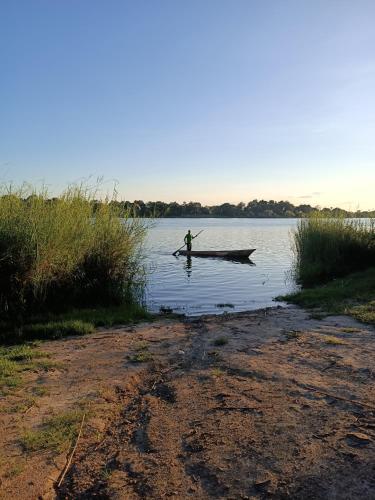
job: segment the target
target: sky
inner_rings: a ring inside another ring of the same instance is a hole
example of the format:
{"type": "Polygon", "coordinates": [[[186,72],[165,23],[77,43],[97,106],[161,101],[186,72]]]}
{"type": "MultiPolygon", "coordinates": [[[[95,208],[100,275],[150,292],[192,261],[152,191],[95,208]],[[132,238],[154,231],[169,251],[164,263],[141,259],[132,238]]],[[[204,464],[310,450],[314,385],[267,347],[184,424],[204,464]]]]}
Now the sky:
{"type": "Polygon", "coordinates": [[[131,200],[198,201],[204,204],[270,199],[349,209],[375,209],[375,0],[9,0],[0,0],[0,182],[46,184],[54,194],[60,191],[69,183],[104,177],[104,191],[116,181],[119,198],[131,200]]]}

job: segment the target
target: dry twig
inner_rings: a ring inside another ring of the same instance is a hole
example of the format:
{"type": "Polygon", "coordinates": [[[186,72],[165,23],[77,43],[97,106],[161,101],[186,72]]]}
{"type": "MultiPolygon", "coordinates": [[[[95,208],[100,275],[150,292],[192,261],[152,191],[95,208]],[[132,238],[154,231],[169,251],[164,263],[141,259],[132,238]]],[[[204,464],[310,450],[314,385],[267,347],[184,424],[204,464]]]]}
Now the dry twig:
{"type": "Polygon", "coordinates": [[[74,447],[65,467],[63,471],[59,481],[57,485],[58,489],[60,487],[71,464],[72,460],[78,444],[81,435],[86,414],[84,413],[82,417],[82,419],[79,431],[74,447]]]}

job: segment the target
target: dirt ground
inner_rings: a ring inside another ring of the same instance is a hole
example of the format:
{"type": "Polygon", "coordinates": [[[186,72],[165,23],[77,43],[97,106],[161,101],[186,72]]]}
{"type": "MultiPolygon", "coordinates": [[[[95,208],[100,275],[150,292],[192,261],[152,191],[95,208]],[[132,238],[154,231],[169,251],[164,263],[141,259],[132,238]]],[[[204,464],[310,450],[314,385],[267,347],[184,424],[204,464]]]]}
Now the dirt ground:
{"type": "Polygon", "coordinates": [[[346,317],[329,317],[323,320],[311,319],[306,311],[293,307],[226,315],[176,319],[161,319],[156,322],[101,331],[89,336],[45,343],[43,347],[61,365],[52,372],[29,374],[26,385],[18,392],[0,401],[0,409],[13,404],[36,385],[46,389],[35,405],[23,414],[1,413],[0,445],[6,460],[0,463],[1,478],[0,497],[23,499],[46,498],[173,499],[375,499],[375,330],[346,317]],[[88,412],[71,466],[59,490],[55,486],[67,461],[67,453],[56,454],[47,451],[25,454],[18,443],[22,429],[37,428],[46,416],[66,411],[78,405],[88,412]],[[9,474],[9,468],[21,463],[18,474],[9,474]]]}

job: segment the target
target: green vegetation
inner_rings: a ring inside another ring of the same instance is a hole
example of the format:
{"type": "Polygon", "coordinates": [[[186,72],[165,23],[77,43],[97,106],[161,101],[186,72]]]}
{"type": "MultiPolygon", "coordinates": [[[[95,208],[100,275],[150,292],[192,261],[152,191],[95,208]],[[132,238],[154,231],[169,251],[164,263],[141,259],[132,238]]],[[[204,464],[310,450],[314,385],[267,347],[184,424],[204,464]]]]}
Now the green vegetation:
{"type": "Polygon", "coordinates": [[[77,435],[79,427],[83,414],[82,410],[77,410],[63,414],[57,415],[43,422],[42,426],[36,430],[29,430],[24,433],[21,439],[21,443],[25,451],[30,452],[44,450],[48,450],[60,452],[68,449],[74,439],[77,435]]]}
{"type": "MultiPolygon", "coordinates": [[[[45,338],[50,331],[52,338],[59,337],[58,332],[53,330],[57,328],[62,330],[63,335],[78,335],[92,333],[96,327],[108,327],[144,320],[150,320],[154,317],[144,309],[141,305],[134,303],[125,303],[117,306],[112,306],[95,308],[73,309],[61,314],[46,314],[32,317],[30,325],[31,333],[38,330],[42,334],[40,338],[45,338]]],[[[24,329],[26,333],[29,327],[25,324],[24,329]]]]}
{"type": "Polygon", "coordinates": [[[131,361],[134,363],[141,363],[150,361],[153,359],[153,355],[147,350],[143,350],[139,352],[138,352],[131,357],[131,361]]]}
{"type": "Polygon", "coordinates": [[[100,471],[100,475],[104,482],[105,481],[109,481],[114,471],[106,465],[105,465],[103,469],[100,471]]]}
{"type": "Polygon", "coordinates": [[[0,340],[4,343],[16,343],[22,341],[39,339],[43,340],[52,339],[57,339],[71,335],[83,335],[93,333],[97,327],[110,327],[114,325],[123,325],[144,320],[152,320],[153,316],[145,310],[142,306],[133,303],[127,304],[126,303],[119,306],[83,309],[73,309],[67,312],[60,314],[43,314],[26,319],[24,324],[16,329],[10,321],[0,324],[0,340]]]}
{"type": "Polygon", "coordinates": [[[315,310],[314,312],[330,314],[348,314],[363,322],[375,324],[375,268],[373,267],[364,271],[351,274],[343,278],[337,279],[324,285],[313,288],[302,290],[296,293],[277,298],[282,300],[315,310]]]}
{"type": "Polygon", "coordinates": [[[150,361],[154,358],[151,352],[149,352],[149,346],[148,342],[144,341],[139,341],[141,342],[137,342],[134,346],[134,348],[137,352],[129,359],[134,363],[141,363],[150,361]]]}
{"type": "Polygon", "coordinates": [[[373,220],[368,224],[359,220],[333,219],[327,219],[316,215],[300,222],[294,236],[295,240],[296,266],[295,271],[297,280],[304,286],[311,286],[335,278],[334,280],[320,286],[304,289],[296,293],[278,298],[314,310],[311,317],[321,319],[326,314],[348,314],[363,322],[375,324],[375,270],[373,266],[375,261],[375,237],[373,220]],[[352,271],[368,268],[367,270],[354,273],[352,271]]]}
{"type": "MultiPolygon", "coordinates": [[[[365,304],[353,307],[349,309],[349,313],[357,319],[363,322],[375,324],[375,299],[365,304]]],[[[371,296],[374,297],[374,292],[371,296]]]]}
{"type": "Polygon", "coordinates": [[[13,362],[6,358],[1,356],[0,359],[0,394],[3,394],[12,388],[18,387],[21,383],[21,378],[19,374],[19,371],[17,363],[13,362]]]}
{"type": "Polygon", "coordinates": [[[137,342],[135,346],[135,350],[139,351],[146,350],[147,350],[149,346],[148,342],[143,340],[144,341],[141,341],[137,342]]]}
{"type": "Polygon", "coordinates": [[[126,301],[131,302],[141,294],[144,277],[141,254],[142,245],[146,232],[145,222],[122,211],[122,220],[115,205],[108,199],[96,205],[90,191],[81,186],[72,187],[56,198],[50,199],[45,189],[39,192],[26,187],[16,190],[9,186],[3,187],[0,199],[0,312],[2,317],[20,325],[31,315],[76,307],[119,305],[126,301]]]}
{"type": "Polygon", "coordinates": [[[289,331],[285,331],[284,333],[286,341],[295,340],[299,339],[301,334],[301,332],[296,330],[291,330],[289,331]]]}
{"type": "Polygon", "coordinates": [[[13,462],[8,468],[5,474],[5,477],[9,479],[9,478],[13,478],[19,476],[24,470],[24,464],[22,463],[13,462]]]}
{"type": "Polygon", "coordinates": [[[32,397],[25,397],[22,401],[14,405],[5,407],[2,411],[4,413],[25,413],[32,407],[37,405],[36,399],[32,397]]]}
{"type": "Polygon", "coordinates": [[[40,397],[44,396],[48,396],[49,394],[49,390],[45,387],[41,385],[37,386],[35,386],[32,390],[34,395],[40,397]]]}
{"type": "Polygon", "coordinates": [[[295,266],[295,274],[297,281],[304,286],[311,286],[367,268],[375,263],[375,225],[372,219],[370,223],[358,219],[332,218],[323,217],[319,214],[315,214],[309,218],[299,221],[298,226],[294,234],[295,266]]]}
{"type": "Polygon", "coordinates": [[[154,358],[153,357],[152,353],[148,351],[149,345],[149,343],[144,340],[140,340],[142,341],[138,342],[133,346],[135,351],[138,351],[132,356],[130,356],[130,361],[133,363],[147,363],[145,362],[150,361],[154,358]]]}
{"type": "Polygon", "coordinates": [[[22,332],[23,338],[32,339],[36,338],[49,339],[47,338],[56,339],[69,335],[81,335],[91,333],[95,330],[93,323],[87,322],[80,320],[66,320],[64,321],[58,321],[25,325],[23,327],[22,332]]]}
{"type": "Polygon", "coordinates": [[[329,335],[326,335],[324,340],[326,344],[333,345],[345,345],[348,343],[343,340],[337,337],[329,335]]]}
{"type": "Polygon", "coordinates": [[[22,385],[22,372],[30,370],[45,370],[47,371],[58,366],[54,362],[48,359],[49,357],[48,353],[35,349],[32,344],[23,344],[10,347],[0,347],[0,394],[4,394],[22,385]]]}
{"type": "Polygon", "coordinates": [[[224,203],[220,205],[212,206],[202,206],[200,203],[191,201],[180,204],[176,202],[168,203],[159,201],[151,202],[145,202],[141,200],[137,200],[133,202],[127,201],[123,202],[117,201],[112,202],[116,207],[126,213],[130,212],[135,214],[140,217],[187,217],[191,218],[198,217],[217,217],[221,218],[230,217],[243,218],[241,217],[256,218],[296,218],[305,217],[314,212],[318,212],[328,217],[375,217],[375,211],[361,211],[351,212],[343,210],[339,208],[329,208],[317,209],[307,204],[303,204],[296,206],[287,201],[278,201],[252,200],[246,204],[242,202],[237,204],[224,203]]]}
{"type": "Polygon", "coordinates": [[[337,329],[340,330],[338,331],[345,333],[358,333],[362,331],[360,328],[352,327],[342,327],[337,329]]]}
{"type": "Polygon", "coordinates": [[[0,348],[0,356],[1,356],[11,361],[20,362],[30,362],[33,360],[45,357],[48,357],[48,353],[34,349],[32,345],[24,344],[16,346],[9,348],[0,348]]]}

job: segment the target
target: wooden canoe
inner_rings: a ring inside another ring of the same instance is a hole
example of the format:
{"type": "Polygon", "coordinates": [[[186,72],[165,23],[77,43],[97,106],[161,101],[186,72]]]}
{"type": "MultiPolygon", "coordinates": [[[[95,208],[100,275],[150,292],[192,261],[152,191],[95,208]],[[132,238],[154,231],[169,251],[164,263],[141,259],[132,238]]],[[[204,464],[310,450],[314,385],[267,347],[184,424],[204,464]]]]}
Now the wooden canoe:
{"type": "Polygon", "coordinates": [[[245,259],[249,257],[256,249],[246,249],[244,250],[233,250],[211,251],[212,250],[206,251],[193,251],[187,252],[189,251],[183,250],[179,251],[179,254],[184,256],[207,257],[218,257],[230,259],[245,259]]]}

